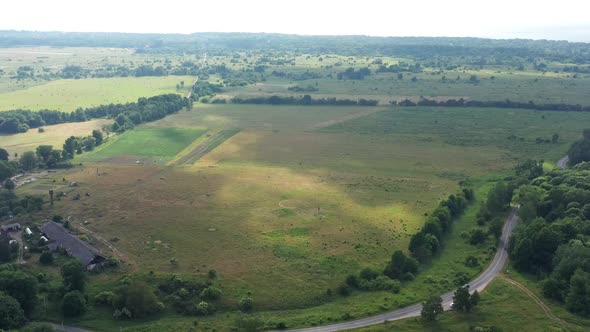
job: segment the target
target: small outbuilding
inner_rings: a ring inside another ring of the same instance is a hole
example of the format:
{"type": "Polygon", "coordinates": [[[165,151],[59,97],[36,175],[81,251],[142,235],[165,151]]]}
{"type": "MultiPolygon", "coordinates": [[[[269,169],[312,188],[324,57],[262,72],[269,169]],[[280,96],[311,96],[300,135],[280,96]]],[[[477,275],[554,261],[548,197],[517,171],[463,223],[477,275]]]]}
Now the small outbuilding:
{"type": "Polygon", "coordinates": [[[2,225],[1,227],[2,231],[7,232],[16,232],[20,230],[21,229],[21,225],[18,223],[11,223],[13,224],[2,225]]]}

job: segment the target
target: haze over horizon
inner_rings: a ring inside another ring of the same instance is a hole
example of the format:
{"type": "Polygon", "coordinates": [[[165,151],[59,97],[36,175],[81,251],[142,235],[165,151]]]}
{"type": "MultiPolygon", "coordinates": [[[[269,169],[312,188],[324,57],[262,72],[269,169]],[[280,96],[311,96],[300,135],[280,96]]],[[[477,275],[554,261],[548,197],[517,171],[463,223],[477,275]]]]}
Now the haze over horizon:
{"type": "Polygon", "coordinates": [[[261,0],[208,3],[198,3],[181,0],[171,4],[158,0],[147,0],[140,3],[109,0],[97,2],[86,2],[71,0],[57,0],[51,1],[33,0],[26,2],[11,2],[5,4],[0,25],[0,30],[87,32],[169,33],[220,32],[255,32],[312,35],[340,35],[462,37],[547,39],[590,42],[590,21],[586,17],[590,4],[582,0],[561,0],[558,5],[564,9],[558,10],[554,1],[542,0],[525,0],[516,2],[507,0],[487,1],[474,5],[474,1],[464,0],[432,1],[422,0],[394,4],[389,1],[369,0],[361,2],[324,2],[305,0],[277,5],[277,1],[261,0]]]}

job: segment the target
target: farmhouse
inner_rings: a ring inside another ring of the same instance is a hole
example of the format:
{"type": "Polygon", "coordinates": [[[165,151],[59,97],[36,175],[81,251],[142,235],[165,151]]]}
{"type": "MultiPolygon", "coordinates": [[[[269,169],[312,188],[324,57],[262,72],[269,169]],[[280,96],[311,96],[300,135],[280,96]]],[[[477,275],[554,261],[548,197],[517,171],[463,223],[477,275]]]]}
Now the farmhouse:
{"type": "Polygon", "coordinates": [[[50,221],[40,228],[50,242],[47,246],[52,250],[62,249],[66,251],[69,256],[76,257],[89,268],[91,268],[96,264],[103,262],[105,260],[99,251],[77,237],[69,233],[64,227],[57,223],[50,221]]]}
{"type": "Polygon", "coordinates": [[[15,232],[20,230],[21,228],[20,224],[18,223],[14,223],[12,224],[2,225],[1,228],[3,232],[15,232]]]}

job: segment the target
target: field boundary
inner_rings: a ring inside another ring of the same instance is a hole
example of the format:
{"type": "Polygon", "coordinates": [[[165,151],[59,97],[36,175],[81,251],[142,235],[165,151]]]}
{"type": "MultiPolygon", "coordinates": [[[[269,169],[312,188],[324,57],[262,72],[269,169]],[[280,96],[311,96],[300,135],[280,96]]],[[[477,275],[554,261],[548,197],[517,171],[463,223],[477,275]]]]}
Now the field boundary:
{"type": "Polygon", "coordinates": [[[341,123],[352,120],[367,116],[373,114],[387,110],[382,108],[380,109],[372,109],[347,115],[339,118],[325,121],[317,123],[306,130],[310,131],[324,128],[341,123]]]}
{"type": "Polygon", "coordinates": [[[191,164],[197,161],[201,158],[232,137],[242,130],[238,128],[231,128],[229,129],[222,130],[215,134],[211,136],[206,140],[200,144],[191,151],[175,161],[170,165],[178,166],[182,165],[191,164]]]}

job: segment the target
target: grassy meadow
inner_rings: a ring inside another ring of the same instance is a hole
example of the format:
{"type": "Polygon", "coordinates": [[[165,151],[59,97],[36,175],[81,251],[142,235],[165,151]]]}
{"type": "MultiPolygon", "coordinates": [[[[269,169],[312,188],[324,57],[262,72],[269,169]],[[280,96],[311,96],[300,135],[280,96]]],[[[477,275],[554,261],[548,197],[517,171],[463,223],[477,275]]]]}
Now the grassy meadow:
{"type": "Polygon", "coordinates": [[[12,157],[15,153],[19,155],[26,151],[34,151],[38,145],[51,145],[57,149],[61,149],[64,142],[69,136],[87,136],[94,130],[101,130],[104,126],[111,125],[113,121],[109,119],[101,119],[97,120],[93,120],[80,123],[67,123],[48,126],[44,126],[44,132],[39,132],[37,128],[31,129],[24,133],[9,135],[0,135],[0,146],[8,151],[12,157]]]}
{"type": "Polygon", "coordinates": [[[194,78],[187,76],[167,76],[163,77],[94,78],[88,79],[62,79],[20,90],[10,92],[0,93],[0,110],[23,109],[35,110],[50,109],[71,112],[80,107],[90,107],[104,104],[133,102],[142,97],[147,97],[169,93],[177,93],[186,94],[188,90],[177,90],[176,86],[180,81],[191,82],[194,78]]]}
{"type": "MultiPolygon", "coordinates": [[[[176,273],[203,279],[210,268],[216,270],[224,293],[222,306],[232,308],[243,295],[252,294],[262,321],[284,321],[290,326],[306,326],[340,320],[343,314],[361,317],[413,303],[433,293],[451,289],[457,271],[474,277],[494,252],[492,240],[479,247],[469,246],[460,234],[474,227],[477,205],[472,206],[456,224],[443,254],[424,268],[415,281],[403,286],[398,295],[385,292],[355,293],[348,298],[324,296],[328,288],[335,289],[347,275],[366,267],[381,269],[394,250],[407,248],[409,238],[424,222],[424,214],[431,211],[442,198],[458,190],[458,182],[467,179],[481,200],[494,180],[508,173],[519,159],[538,157],[554,160],[561,156],[589,119],[589,114],[494,109],[388,108],[334,107],[215,105],[198,104],[192,111],[179,113],[139,127],[116,138],[93,152],[77,157],[84,166],[65,173],[67,181],[77,181],[80,186],[74,190],[56,187],[64,174],[49,177],[21,190],[28,193],[45,193],[48,187],[91,195],[78,201],[58,201],[52,212],[72,215],[75,224],[89,222],[85,227],[108,240],[128,257],[122,273],[176,273]],[[227,128],[240,128],[239,132],[192,164],[164,167],[163,162],[180,158],[212,137],[214,133],[227,128]],[[478,268],[466,268],[463,263],[469,254],[478,257],[483,265],[478,268]],[[555,131],[562,137],[558,143],[535,143],[537,137],[551,136],[555,131]],[[164,158],[162,163],[136,164],[137,156],[164,158]]],[[[96,281],[99,289],[117,278],[116,274],[96,281]]],[[[90,319],[78,323],[97,328],[106,323],[90,319]]],[[[220,328],[222,324],[211,316],[209,326],[220,328]]],[[[181,326],[187,320],[179,318],[174,321],[181,326]]]]}

